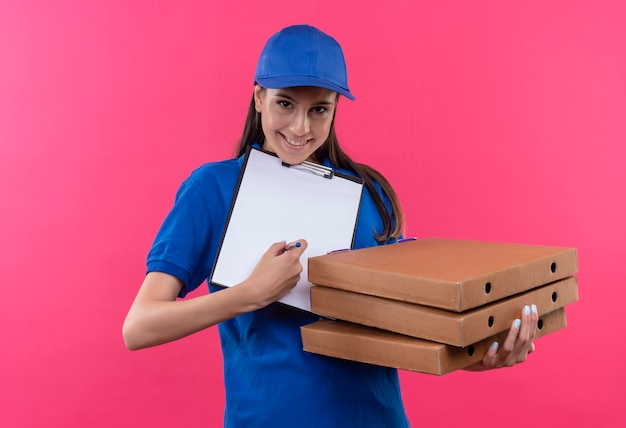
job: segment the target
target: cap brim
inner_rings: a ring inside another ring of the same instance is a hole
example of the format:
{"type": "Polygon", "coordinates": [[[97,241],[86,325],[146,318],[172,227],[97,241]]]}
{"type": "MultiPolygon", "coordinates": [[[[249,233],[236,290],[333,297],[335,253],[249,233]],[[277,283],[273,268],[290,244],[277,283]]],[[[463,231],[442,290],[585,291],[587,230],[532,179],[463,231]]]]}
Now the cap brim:
{"type": "Polygon", "coordinates": [[[305,86],[320,87],[337,92],[342,95],[351,100],[355,100],[355,97],[350,93],[349,89],[338,86],[326,80],[310,76],[280,76],[282,77],[266,78],[257,78],[255,82],[263,87],[271,89],[279,89],[291,87],[305,86]]]}

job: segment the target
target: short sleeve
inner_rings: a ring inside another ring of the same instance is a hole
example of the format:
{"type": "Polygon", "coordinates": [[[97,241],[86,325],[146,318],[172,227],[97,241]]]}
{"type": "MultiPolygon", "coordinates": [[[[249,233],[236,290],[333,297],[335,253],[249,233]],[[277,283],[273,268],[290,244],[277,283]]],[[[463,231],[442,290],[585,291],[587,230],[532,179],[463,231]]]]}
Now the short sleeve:
{"type": "Polygon", "coordinates": [[[198,188],[192,176],[183,182],[177,193],[174,205],[161,226],[154,241],[147,258],[147,272],[155,271],[167,273],[180,279],[184,283],[180,297],[197,288],[210,274],[212,262],[210,255],[210,244],[213,240],[214,228],[209,214],[207,201],[198,188]]]}

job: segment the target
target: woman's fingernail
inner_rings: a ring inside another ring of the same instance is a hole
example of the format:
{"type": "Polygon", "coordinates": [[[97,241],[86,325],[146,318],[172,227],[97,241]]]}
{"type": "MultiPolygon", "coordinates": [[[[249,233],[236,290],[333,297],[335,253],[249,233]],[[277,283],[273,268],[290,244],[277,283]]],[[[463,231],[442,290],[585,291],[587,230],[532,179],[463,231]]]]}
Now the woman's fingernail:
{"type": "Polygon", "coordinates": [[[537,314],[538,310],[537,312],[537,306],[534,304],[532,304],[531,307],[532,312],[535,314],[537,314]]]}
{"type": "Polygon", "coordinates": [[[493,344],[492,342],[491,349],[495,351],[497,350],[499,346],[498,342],[494,342],[493,344]]]}
{"type": "Polygon", "coordinates": [[[519,319],[515,319],[513,323],[513,327],[517,329],[519,328],[521,324],[521,320],[519,319]]]}
{"type": "Polygon", "coordinates": [[[525,307],[524,305],[523,311],[525,315],[530,315],[530,308],[527,304],[525,307]]]}

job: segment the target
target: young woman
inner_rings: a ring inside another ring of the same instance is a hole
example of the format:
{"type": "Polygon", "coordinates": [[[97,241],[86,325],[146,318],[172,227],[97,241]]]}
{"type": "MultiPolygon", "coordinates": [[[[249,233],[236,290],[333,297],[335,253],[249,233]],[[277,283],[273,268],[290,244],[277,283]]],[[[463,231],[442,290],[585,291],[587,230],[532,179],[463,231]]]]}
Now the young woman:
{"type": "MultiPolygon", "coordinates": [[[[189,299],[179,299],[209,278],[215,260],[247,146],[253,145],[274,153],[285,163],[297,164],[306,160],[329,165],[343,172],[364,178],[366,187],[361,201],[354,247],[361,248],[395,242],[401,235],[402,217],[397,196],[385,178],[372,168],[354,162],[342,151],[334,131],[334,118],[340,95],[354,100],[348,87],[345,63],[341,47],[333,38],[310,26],[300,25],[283,29],[268,40],[257,66],[254,90],[242,138],[233,159],[202,165],[180,186],[174,205],[158,233],[147,258],[148,272],[124,323],[123,334],[127,347],[134,350],[170,342],[217,324],[222,344],[226,393],[225,427],[408,427],[396,370],[302,352],[300,326],[315,322],[318,317],[276,302],[296,285],[302,269],[300,258],[312,237],[302,236],[299,247],[284,252],[286,242],[270,243],[251,275],[237,286],[221,289],[211,286],[209,294],[189,299]]],[[[524,360],[534,349],[533,341],[537,319],[536,311],[526,308],[499,349],[495,343],[481,362],[470,369],[480,370],[513,365],[524,360]]]]}

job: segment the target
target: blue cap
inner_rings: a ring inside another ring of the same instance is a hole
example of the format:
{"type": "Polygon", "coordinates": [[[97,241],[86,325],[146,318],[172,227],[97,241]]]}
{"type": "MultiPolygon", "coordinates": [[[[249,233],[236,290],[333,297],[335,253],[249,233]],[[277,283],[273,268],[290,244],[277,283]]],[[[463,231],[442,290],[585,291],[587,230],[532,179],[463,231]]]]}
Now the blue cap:
{"type": "Polygon", "coordinates": [[[314,27],[307,25],[296,25],[285,28],[271,37],[267,42],[258,61],[255,77],[255,83],[267,88],[276,89],[299,86],[309,86],[320,87],[335,91],[354,101],[354,99],[348,87],[346,65],[342,50],[338,42],[333,38],[314,27]]]}

